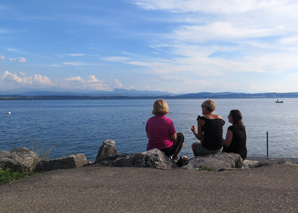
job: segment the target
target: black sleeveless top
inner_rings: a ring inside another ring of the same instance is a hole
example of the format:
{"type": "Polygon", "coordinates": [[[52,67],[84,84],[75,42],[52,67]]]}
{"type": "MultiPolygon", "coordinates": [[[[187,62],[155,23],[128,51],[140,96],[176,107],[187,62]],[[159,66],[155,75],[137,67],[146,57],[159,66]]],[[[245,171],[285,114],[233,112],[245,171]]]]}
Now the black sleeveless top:
{"type": "Polygon", "coordinates": [[[246,140],[246,132],[244,128],[244,130],[240,130],[237,126],[230,126],[229,125],[228,130],[232,131],[233,135],[233,137],[231,143],[229,147],[224,147],[223,151],[225,152],[229,152],[236,153],[240,154],[243,160],[246,159],[247,155],[246,140]]]}
{"type": "Polygon", "coordinates": [[[202,146],[207,149],[210,150],[217,150],[221,148],[222,148],[223,144],[222,140],[223,138],[223,126],[225,123],[226,122],[222,119],[208,119],[204,117],[198,116],[197,120],[200,119],[205,121],[204,127],[203,125],[202,127],[203,135],[202,146]]]}

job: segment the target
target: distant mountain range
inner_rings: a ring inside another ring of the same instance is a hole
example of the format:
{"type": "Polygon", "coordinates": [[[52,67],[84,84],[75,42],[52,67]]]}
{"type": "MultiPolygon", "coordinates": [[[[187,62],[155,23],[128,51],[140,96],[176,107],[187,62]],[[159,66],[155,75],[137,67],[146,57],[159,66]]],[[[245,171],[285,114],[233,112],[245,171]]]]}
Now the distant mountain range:
{"type": "Polygon", "coordinates": [[[166,92],[158,91],[147,91],[119,89],[116,89],[112,91],[78,91],[74,92],[54,91],[28,91],[22,90],[0,91],[0,100],[19,99],[101,99],[124,98],[164,98],[195,99],[199,99],[214,98],[212,99],[221,98],[274,98],[278,99],[287,98],[298,98],[298,92],[282,93],[244,93],[222,92],[218,93],[206,92],[183,94],[175,94],[166,92]]]}
{"type": "Polygon", "coordinates": [[[282,93],[271,93],[273,92],[267,93],[238,93],[226,92],[216,93],[206,92],[203,92],[199,93],[194,93],[179,95],[176,96],[176,98],[188,98],[192,99],[197,98],[204,98],[202,99],[211,98],[280,98],[278,99],[285,98],[298,98],[298,92],[282,93]]]}
{"type": "Polygon", "coordinates": [[[62,97],[66,98],[66,97],[74,99],[75,98],[84,98],[84,99],[88,97],[91,98],[116,98],[124,97],[129,98],[129,97],[133,98],[140,97],[148,97],[169,96],[173,96],[174,94],[166,92],[161,91],[133,90],[135,89],[130,90],[122,89],[115,89],[112,91],[83,91],[83,90],[72,92],[58,91],[54,91],[34,90],[28,91],[20,89],[16,89],[18,90],[0,91],[0,99],[2,96],[2,100],[5,97],[10,97],[14,99],[24,99],[29,98],[31,99],[35,97],[36,99],[40,99],[43,97],[44,99],[57,97],[57,99],[61,99],[62,97]]]}

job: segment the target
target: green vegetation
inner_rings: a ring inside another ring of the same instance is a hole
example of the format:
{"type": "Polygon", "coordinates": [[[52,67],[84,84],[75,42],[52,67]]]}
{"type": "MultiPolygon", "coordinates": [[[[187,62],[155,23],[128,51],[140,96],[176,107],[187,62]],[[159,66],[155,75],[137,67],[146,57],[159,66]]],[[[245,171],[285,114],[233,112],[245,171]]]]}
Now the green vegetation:
{"type": "Polygon", "coordinates": [[[199,171],[217,171],[212,168],[207,166],[203,166],[199,168],[199,171]]]}
{"type": "Polygon", "coordinates": [[[7,170],[4,170],[0,169],[0,185],[1,185],[13,182],[13,181],[23,178],[36,174],[38,173],[30,172],[15,172],[7,170]]]}

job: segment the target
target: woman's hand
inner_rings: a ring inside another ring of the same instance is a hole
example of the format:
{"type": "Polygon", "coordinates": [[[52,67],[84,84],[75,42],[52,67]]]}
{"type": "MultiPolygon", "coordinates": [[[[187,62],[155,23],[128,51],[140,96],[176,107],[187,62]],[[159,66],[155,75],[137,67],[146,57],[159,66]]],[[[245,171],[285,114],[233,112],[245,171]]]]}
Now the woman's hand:
{"type": "Polygon", "coordinates": [[[191,131],[195,134],[196,134],[196,127],[194,125],[191,127],[191,131]]]}

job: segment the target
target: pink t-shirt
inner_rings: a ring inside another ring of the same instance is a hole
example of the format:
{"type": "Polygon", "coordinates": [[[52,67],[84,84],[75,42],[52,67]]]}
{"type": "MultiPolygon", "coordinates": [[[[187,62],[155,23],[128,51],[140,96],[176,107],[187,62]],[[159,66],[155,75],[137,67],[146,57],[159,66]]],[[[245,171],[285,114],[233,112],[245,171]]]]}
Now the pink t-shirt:
{"type": "Polygon", "coordinates": [[[170,118],[168,118],[165,116],[154,116],[149,119],[146,124],[146,131],[149,135],[149,138],[147,146],[147,150],[151,149],[156,148],[160,150],[170,147],[173,145],[173,141],[171,141],[170,136],[175,134],[176,132],[173,122],[170,118]]]}

